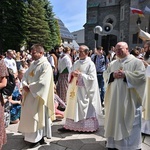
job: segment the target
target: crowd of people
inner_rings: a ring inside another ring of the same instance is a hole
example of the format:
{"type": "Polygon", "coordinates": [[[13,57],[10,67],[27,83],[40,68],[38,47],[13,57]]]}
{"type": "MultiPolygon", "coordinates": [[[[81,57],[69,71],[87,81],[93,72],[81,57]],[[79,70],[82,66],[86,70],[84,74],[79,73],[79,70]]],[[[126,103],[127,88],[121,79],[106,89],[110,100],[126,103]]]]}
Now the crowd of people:
{"type": "Polygon", "coordinates": [[[105,118],[104,128],[105,132],[104,135],[106,138],[106,147],[111,150],[137,150],[141,149],[142,140],[141,133],[150,135],[150,102],[149,98],[150,78],[150,41],[145,41],[143,48],[136,47],[135,49],[130,50],[126,42],[118,42],[115,46],[111,46],[110,50],[107,55],[101,46],[99,46],[95,49],[91,51],[86,45],[81,45],[78,50],[72,49],[68,47],[58,46],[48,52],[45,52],[44,47],[39,44],[34,44],[29,50],[17,52],[14,50],[9,49],[5,54],[1,55],[0,62],[0,89],[2,89],[6,86],[7,82],[8,71],[7,68],[12,68],[16,85],[10,97],[0,92],[0,150],[7,140],[6,136],[5,129],[9,124],[19,123],[18,131],[24,134],[24,140],[30,142],[30,149],[40,144],[45,144],[44,137],[51,138],[52,136],[51,126],[53,121],[57,119],[60,120],[65,118],[65,123],[63,127],[57,130],[60,132],[72,131],[81,132],[93,132],[98,130],[100,124],[101,118],[105,118]],[[5,112],[6,103],[9,107],[9,111],[5,112]],[[6,118],[6,113],[10,118],[10,122],[6,118]]]}

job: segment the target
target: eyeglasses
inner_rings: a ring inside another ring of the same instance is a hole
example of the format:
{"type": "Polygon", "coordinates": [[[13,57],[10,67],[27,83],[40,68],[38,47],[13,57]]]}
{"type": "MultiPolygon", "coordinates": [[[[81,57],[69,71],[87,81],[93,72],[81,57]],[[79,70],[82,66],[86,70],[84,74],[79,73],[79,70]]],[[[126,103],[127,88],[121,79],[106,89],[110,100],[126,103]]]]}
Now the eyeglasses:
{"type": "Polygon", "coordinates": [[[145,46],[144,49],[148,48],[148,46],[145,46]]]}
{"type": "Polygon", "coordinates": [[[30,53],[33,55],[41,52],[34,51],[30,53]]]}
{"type": "Polygon", "coordinates": [[[86,51],[79,51],[79,53],[84,53],[86,51]]]}

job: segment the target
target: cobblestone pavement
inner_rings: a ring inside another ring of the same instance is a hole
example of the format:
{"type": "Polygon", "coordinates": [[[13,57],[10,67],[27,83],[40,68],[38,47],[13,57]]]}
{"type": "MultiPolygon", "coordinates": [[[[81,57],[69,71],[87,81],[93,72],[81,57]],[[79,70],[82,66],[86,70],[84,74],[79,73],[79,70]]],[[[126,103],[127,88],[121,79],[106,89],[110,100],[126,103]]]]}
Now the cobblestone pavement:
{"type": "MultiPolygon", "coordinates": [[[[52,130],[52,138],[50,139],[45,139],[45,140],[47,143],[48,144],[44,145],[34,148],[31,149],[34,150],[107,150],[107,148],[105,148],[105,139],[103,135],[104,135],[104,130],[103,126],[100,126],[99,130],[97,132],[91,133],[82,133],[72,132],[60,133],[57,129],[62,127],[64,122],[65,121],[57,121],[53,123],[52,130]]],[[[4,146],[2,150],[32,150],[28,148],[29,146],[30,145],[26,142],[24,142],[22,134],[17,132],[18,124],[14,124],[16,125],[9,125],[8,128],[6,128],[8,140],[7,139],[7,144],[4,146]]],[[[150,136],[143,136],[142,150],[150,150],[150,136]]]]}

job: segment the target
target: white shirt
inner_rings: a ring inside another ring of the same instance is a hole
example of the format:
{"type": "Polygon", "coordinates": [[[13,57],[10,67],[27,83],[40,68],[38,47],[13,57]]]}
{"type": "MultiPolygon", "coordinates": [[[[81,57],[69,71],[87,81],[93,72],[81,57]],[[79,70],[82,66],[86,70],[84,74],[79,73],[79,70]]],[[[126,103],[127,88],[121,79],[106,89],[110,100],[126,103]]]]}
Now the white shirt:
{"type": "Polygon", "coordinates": [[[67,68],[70,73],[70,70],[72,66],[72,62],[70,57],[69,54],[64,54],[65,56],[61,58],[62,57],[59,58],[58,63],[58,69],[61,74],[66,67],[67,67],[67,68]]]}
{"type": "Polygon", "coordinates": [[[51,65],[51,66],[55,68],[54,59],[51,55],[47,57],[48,60],[51,65]]]}
{"type": "Polygon", "coordinates": [[[4,58],[4,61],[7,67],[12,69],[14,74],[17,73],[17,69],[16,62],[13,58],[6,58],[8,57],[4,58]]]}

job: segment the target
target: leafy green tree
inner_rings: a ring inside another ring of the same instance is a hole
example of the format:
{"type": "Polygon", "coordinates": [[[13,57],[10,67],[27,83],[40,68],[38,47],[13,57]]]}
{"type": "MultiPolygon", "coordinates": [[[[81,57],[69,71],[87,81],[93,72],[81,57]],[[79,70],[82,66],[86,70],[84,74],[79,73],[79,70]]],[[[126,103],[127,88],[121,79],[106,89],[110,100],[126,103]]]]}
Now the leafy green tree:
{"type": "Polygon", "coordinates": [[[41,44],[47,49],[49,47],[50,39],[50,31],[49,27],[48,22],[46,19],[46,11],[44,7],[45,6],[45,2],[42,0],[28,0],[28,3],[26,3],[27,7],[27,21],[26,19],[27,25],[27,37],[26,41],[29,48],[32,44],[39,43],[41,44]]]}
{"type": "Polygon", "coordinates": [[[19,50],[22,43],[25,38],[25,24],[24,26],[25,20],[24,21],[25,12],[25,8],[24,1],[20,0],[0,0],[0,50],[4,52],[5,51],[9,48],[17,50],[19,50]]]}
{"type": "Polygon", "coordinates": [[[20,50],[20,47],[25,46],[28,48],[33,44],[38,43],[42,43],[46,50],[48,50],[52,49],[55,45],[59,45],[61,42],[60,32],[59,27],[57,20],[54,16],[52,9],[51,3],[47,0],[0,0],[0,50],[4,52],[5,51],[9,48],[13,49],[20,50]]]}
{"type": "Polygon", "coordinates": [[[53,44],[56,44],[53,46],[60,45],[61,44],[61,40],[60,29],[58,22],[58,21],[55,17],[54,23],[55,21],[55,32],[54,32],[56,35],[56,39],[53,39],[57,41],[53,44]]]}
{"type": "Polygon", "coordinates": [[[51,49],[56,45],[60,45],[61,41],[59,26],[57,20],[54,16],[55,16],[52,9],[52,5],[51,5],[50,1],[46,0],[44,0],[45,2],[45,7],[44,7],[46,11],[46,19],[47,19],[50,30],[50,42],[49,44],[51,45],[49,45],[51,49]]]}

